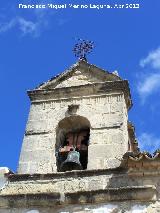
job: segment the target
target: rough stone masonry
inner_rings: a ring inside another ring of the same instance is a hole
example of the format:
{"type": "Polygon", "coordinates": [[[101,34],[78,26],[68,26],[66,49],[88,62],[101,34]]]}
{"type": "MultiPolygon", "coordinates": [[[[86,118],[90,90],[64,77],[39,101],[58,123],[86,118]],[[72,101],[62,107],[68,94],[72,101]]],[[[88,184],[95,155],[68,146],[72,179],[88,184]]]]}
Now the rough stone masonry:
{"type": "Polygon", "coordinates": [[[159,170],[160,166],[160,154],[158,150],[153,156],[148,153],[141,153],[138,148],[138,144],[135,137],[135,130],[133,124],[128,121],[128,112],[132,105],[132,103],[128,81],[120,78],[116,72],[110,73],[90,64],[83,60],[80,60],[68,70],[44,83],[28,93],[31,102],[31,106],[25,132],[19,161],[18,172],[14,174],[9,170],[5,168],[0,168],[0,213],[84,213],[131,212],[135,213],[146,212],[160,212],[160,174],[159,170]],[[84,165],[83,169],[61,172],[61,165],[70,162],[67,154],[73,152],[78,152],[80,157],[76,163],[84,165]]]}

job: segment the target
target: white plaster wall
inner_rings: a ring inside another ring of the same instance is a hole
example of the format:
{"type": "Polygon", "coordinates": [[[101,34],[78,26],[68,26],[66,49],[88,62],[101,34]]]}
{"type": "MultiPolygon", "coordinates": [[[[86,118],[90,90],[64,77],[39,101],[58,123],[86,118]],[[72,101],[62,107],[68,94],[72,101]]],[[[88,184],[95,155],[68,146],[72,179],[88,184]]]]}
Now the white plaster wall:
{"type": "Polygon", "coordinates": [[[8,181],[6,176],[5,178],[5,174],[9,173],[10,170],[6,167],[0,167],[0,192],[6,185],[8,181]]]}
{"type": "Polygon", "coordinates": [[[25,209],[20,209],[22,208],[14,209],[0,209],[0,213],[158,213],[160,210],[160,202],[151,203],[147,202],[143,203],[130,202],[132,203],[125,201],[127,202],[116,203],[98,204],[78,206],[78,205],[73,206],[59,207],[58,206],[54,208],[53,207],[39,208],[33,207],[35,208],[25,209]]]}

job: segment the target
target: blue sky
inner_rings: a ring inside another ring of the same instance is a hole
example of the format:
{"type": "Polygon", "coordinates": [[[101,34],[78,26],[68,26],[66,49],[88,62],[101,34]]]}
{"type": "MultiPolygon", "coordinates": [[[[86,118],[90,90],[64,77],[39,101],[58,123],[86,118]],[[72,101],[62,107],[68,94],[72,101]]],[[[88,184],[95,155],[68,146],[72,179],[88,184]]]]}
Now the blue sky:
{"type": "Polygon", "coordinates": [[[56,1],[50,0],[16,0],[2,0],[0,6],[0,74],[1,82],[0,86],[1,96],[0,112],[1,112],[0,132],[1,136],[0,149],[0,166],[6,166],[15,171],[16,171],[22,141],[29,110],[29,99],[26,94],[27,89],[32,89],[42,82],[63,71],[77,61],[72,52],[73,45],[75,44],[77,38],[89,39],[95,42],[95,49],[88,57],[89,62],[109,71],[118,70],[120,76],[129,80],[134,105],[129,114],[129,120],[135,124],[136,128],[136,133],[141,149],[153,152],[160,146],[160,134],[159,130],[160,108],[160,37],[160,30],[159,26],[160,14],[160,0],[122,0],[117,0],[99,1],[87,0],[83,1],[71,0],[56,1]],[[61,10],[49,9],[18,9],[18,3],[27,4],[46,4],[50,3],[55,4],[78,4],[133,3],[140,3],[140,9],[73,9],[69,8],[61,10]]]}

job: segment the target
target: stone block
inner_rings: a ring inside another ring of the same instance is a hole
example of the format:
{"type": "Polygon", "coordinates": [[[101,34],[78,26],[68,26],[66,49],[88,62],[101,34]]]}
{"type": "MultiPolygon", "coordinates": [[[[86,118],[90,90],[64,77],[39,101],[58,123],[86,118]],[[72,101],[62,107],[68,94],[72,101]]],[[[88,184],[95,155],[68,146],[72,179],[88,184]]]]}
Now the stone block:
{"type": "Polygon", "coordinates": [[[106,159],[105,166],[105,168],[109,169],[110,168],[116,168],[120,166],[121,166],[122,161],[120,159],[110,158],[111,159],[106,159]]]}
{"type": "Polygon", "coordinates": [[[30,132],[37,133],[46,132],[50,130],[48,127],[48,123],[47,120],[29,120],[27,124],[26,131],[26,132],[30,132]]]}
{"type": "Polygon", "coordinates": [[[21,153],[21,157],[20,159],[21,163],[23,162],[27,163],[25,162],[37,162],[41,161],[46,162],[52,161],[52,160],[54,157],[54,152],[53,154],[52,150],[33,150],[31,151],[23,151],[25,152],[21,153]]]}
{"type": "Polygon", "coordinates": [[[18,173],[22,174],[23,172],[24,174],[29,172],[29,162],[23,162],[19,161],[18,169],[18,173]]]}
{"type": "Polygon", "coordinates": [[[110,165],[112,169],[114,167],[112,166],[118,167],[116,166],[120,164],[119,160],[122,159],[124,154],[126,151],[122,144],[120,147],[116,145],[112,144],[108,145],[96,144],[94,145],[90,145],[88,148],[88,164],[87,169],[102,169],[106,168],[107,164],[109,167],[110,165]],[[115,161],[112,160],[115,159],[115,161]],[[118,160],[116,160],[117,158],[118,160]],[[108,159],[108,163],[107,161],[108,159]]]}
{"type": "Polygon", "coordinates": [[[115,103],[111,104],[111,113],[122,114],[123,114],[123,102],[120,104],[115,103]]]}

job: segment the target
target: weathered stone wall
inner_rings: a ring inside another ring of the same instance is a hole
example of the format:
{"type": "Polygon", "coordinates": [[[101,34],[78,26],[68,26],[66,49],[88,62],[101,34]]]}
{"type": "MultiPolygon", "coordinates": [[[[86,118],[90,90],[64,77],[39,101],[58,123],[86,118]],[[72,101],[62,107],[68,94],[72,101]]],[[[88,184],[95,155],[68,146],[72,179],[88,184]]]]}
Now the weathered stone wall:
{"type": "Polygon", "coordinates": [[[156,213],[160,212],[160,186],[159,171],[155,169],[137,168],[133,170],[120,169],[98,170],[78,171],[74,171],[62,173],[42,174],[36,174],[32,175],[26,174],[19,175],[15,174],[8,175],[4,173],[4,177],[6,181],[0,191],[0,213],[37,213],[62,213],[105,213],[109,212],[116,213],[142,213],[156,213]]]}
{"type": "MultiPolygon", "coordinates": [[[[122,80],[116,75],[106,72],[84,62],[80,62],[75,66],[83,65],[80,69],[76,67],[43,84],[36,89],[28,92],[31,102],[31,106],[27,125],[22,147],[19,164],[18,174],[12,174],[8,169],[0,168],[0,213],[112,213],[156,213],[160,212],[160,190],[159,153],[154,157],[141,154],[134,155],[128,151],[128,111],[132,104],[128,82],[122,80]],[[88,150],[88,163],[87,170],[62,172],[57,173],[55,152],[57,147],[61,142],[61,137],[65,136],[66,132],[70,127],[64,131],[66,123],[74,120],[79,118],[78,122],[85,126],[84,130],[90,128],[90,138],[88,150]],[[69,109],[74,107],[75,111],[71,113],[69,109]]],[[[133,144],[135,138],[131,131],[132,139],[133,144]]]]}
{"type": "Polygon", "coordinates": [[[76,115],[82,116],[88,119],[91,125],[90,132],[89,157],[88,169],[105,168],[110,168],[118,166],[123,155],[127,150],[128,143],[127,120],[127,109],[123,93],[111,93],[106,95],[105,95],[71,98],[64,99],[64,98],[54,100],[33,102],[31,107],[21,152],[18,173],[50,173],[57,170],[56,165],[55,151],[56,137],[56,132],[58,124],[61,120],[68,116],[67,114],[68,106],[73,104],[80,105],[76,115]],[[93,153],[94,155],[94,162],[93,159],[93,153]]]}

